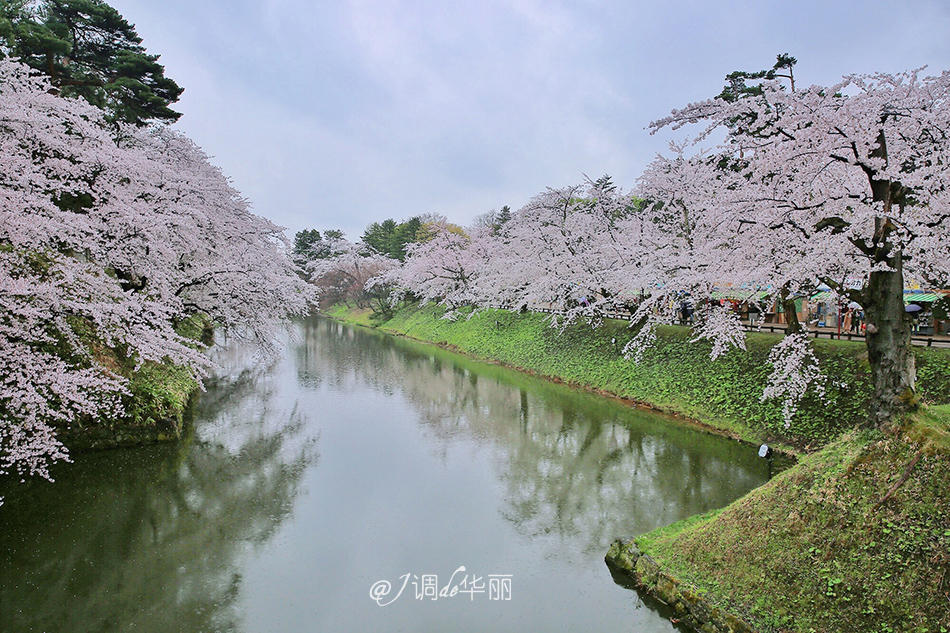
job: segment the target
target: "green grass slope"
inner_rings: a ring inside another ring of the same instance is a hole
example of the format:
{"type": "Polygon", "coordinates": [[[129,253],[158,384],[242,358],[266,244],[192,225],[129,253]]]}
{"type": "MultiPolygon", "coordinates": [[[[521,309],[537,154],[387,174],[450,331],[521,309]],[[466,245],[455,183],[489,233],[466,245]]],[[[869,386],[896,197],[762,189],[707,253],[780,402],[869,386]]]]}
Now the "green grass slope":
{"type": "Polygon", "coordinates": [[[640,550],[654,559],[667,574],[693,587],[712,604],[744,619],[757,631],[815,631],[950,632],[950,407],[934,407],[914,415],[905,427],[892,433],[854,432],[838,440],[721,511],[705,517],[689,519],[634,539],[640,550]]]}
{"type": "MultiPolygon", "coordinates": [[[[136,360],[102,344],[80,325],[76,326],[82,338],[100,364],[127,380],[127,393],[120,396],[124,415],[117,418],[103,417],[81,417],[67,427],[60,426],[56,429],[58,438],[71,450],[101,449],[180,439],[183,435],[193,399],[199,390],[199,384],[188,368],[168,362],[146,362],[139,366],[136,360]]],[[[178,324],[177,329],[181,335],[198,343],[210,344],[211,323],[201,316],[194,316],[178,324]]]]}
{"type": "MultiPolygon", "coordinates": [[[[705,423],[722,432],[756,443],[777,443],[796,450],[816,448],[863,422],[871,389],[866,350],[861,342],[814,340],[817,356],[829,380],[824,398],[807,394],[790,428],[785,430],[779,401],[759,401],[771,369],[766,363],[770,348],[781,339],[779,334],[749,334],[746,351],[734,350],[713,362],[709,360],[710,343],[701,341],[693,342],[690,330],[680,327],[661,328],[655,348],[648,350],[639,364],[623,358],[621,350],[633,334],[625,321],[606,321],[594,330],[588,323],[575,323],[563,329],[551,327],[548,314],[521,314],[489,309],[452,321],[441,318],[445,310],[433,305],[403,307],[389,320],[374,320],[368,313],[337,306],[326,312],[330,316],[453,348],[469,355],[498,362],[577,385],[638,401],[705,423]]],[[[916,348],[920,395],[925,402],[939,404],[950,403],[950,349],[916,348]]]]}

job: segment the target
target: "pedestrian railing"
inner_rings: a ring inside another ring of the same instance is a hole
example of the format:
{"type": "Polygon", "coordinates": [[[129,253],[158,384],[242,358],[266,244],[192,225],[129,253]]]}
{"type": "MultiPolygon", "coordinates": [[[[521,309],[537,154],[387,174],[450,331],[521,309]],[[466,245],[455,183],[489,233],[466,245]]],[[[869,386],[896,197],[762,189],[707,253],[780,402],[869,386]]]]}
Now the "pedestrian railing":
{"type": "MultiPolygon", "coordinates": [[[[815,338],[825,338],[843,340],[866,341],[866,335],[862,333],[843,331],[839,333],[835,330],[808,329],[804,331],[815,338]]],[[[914,345],[930,347],[936,346],[950,346],[950,337],[944,337],[931,335],[925,336],[917,336],[911,335],[911,341],[914,345]]],[[[784,333],[786,326],[782,324],[744,324],[745,331],[756,332],[774,332],[784,333]]]]}

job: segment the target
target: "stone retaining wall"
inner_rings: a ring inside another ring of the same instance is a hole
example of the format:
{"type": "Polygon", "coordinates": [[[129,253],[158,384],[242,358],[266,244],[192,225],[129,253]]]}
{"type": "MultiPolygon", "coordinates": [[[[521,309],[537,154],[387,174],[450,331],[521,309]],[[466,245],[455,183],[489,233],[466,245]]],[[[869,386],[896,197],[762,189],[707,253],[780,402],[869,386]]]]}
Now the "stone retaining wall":
{"type": "Polygon", "coordinates": [[[679,580],[662,570],[650,556],[640,552],[632,538],[619,538],[611,544],[605,559],[611,567],[629,576],[639,589],[667,604],[675,611],[675,618],[703,633],[754,633],[752,628],[742,620],[713,606],[689,584],[679,580]]]}

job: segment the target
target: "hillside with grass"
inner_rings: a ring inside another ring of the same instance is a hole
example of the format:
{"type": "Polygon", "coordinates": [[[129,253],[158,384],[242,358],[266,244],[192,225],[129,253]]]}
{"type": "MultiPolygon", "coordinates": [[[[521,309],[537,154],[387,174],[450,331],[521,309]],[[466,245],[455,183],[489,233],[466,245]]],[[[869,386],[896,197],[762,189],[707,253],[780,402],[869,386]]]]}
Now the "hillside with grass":
{"type": "MultiPolygon", "coordinates": [[[[57,437],[70,451],[131,446],[180,439],[186,432],[187,421],[195,398],[200,390],[200,385],[191,368],[167,361],[162,362],[148,361],[141,363],[125,354],[123,350],[104,345],[87,330],[77,326],[78,334],[96,362],[124,380],[125,389],[119,396],[121,415],[80,416],[68,423],[61,423],[56,426],[57,437]]],[[[176,325],[176,332],[196,347],[208,346],[213,342],[213,325],[204,316],[196,315],[182,321],[176,325]]]]}
{"type": "Polygon", "coordinates": [[[724,509],[702,517],[695,517],[635,538],[635,547],[611,549],[612,563],[627,566],[641,584],[675,607],[684,621],[696,625],[696,616],[718,609],[738,617],[757,631],[867,631],[937,633],[950,629],[950,406],[932,407],[913,415],[903,426],[886,432],[854,430],[724,509]],[[708,601],[704,607],[694,607],[696,595],[708,601]]]}

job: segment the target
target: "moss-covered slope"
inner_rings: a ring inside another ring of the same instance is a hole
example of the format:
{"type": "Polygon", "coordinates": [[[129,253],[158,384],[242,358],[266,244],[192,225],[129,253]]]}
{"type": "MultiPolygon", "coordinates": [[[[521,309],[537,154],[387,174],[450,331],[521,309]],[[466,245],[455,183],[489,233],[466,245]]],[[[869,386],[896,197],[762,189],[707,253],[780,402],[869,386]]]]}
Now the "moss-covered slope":
{"type": "MultiPolygon", "coordinates": [[[[80,418],[67,427],[57,427],[57,437],[71,450],[100,449],[179,439],[183,434],[191,403],[200,386],[189,368],[168,363],[145,362],[141,365],[115,350],[102,345],[80,330],[84,339],[99,363],[127,380],[127,393],[121,397],[124,414],[118,418],[80,418]]],[[[202,316],[194,316],[180,323],[176,329],[183,337],[210,345],[209,334],[213,331],[210,323],[202,316]]]]}
{"type": "Polygon", "coordinates": [[[916,415],[903,429],[886,435],[878,432],[850,433],[720,512],[684,521],[636,538],[638,549],[655,561],[667,576],[726,611],[742,618],[758,631],[950,631],[950,407],[935,407],[916,415]]]}

